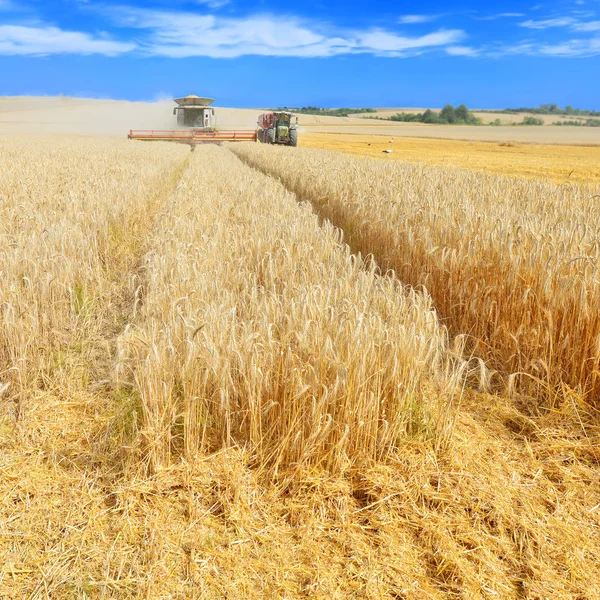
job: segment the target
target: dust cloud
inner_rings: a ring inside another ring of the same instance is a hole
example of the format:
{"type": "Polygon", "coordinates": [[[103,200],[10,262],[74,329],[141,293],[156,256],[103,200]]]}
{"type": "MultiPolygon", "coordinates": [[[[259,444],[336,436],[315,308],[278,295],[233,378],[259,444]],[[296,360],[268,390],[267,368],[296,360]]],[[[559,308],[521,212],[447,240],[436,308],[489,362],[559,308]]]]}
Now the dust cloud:
{"type": "MultiPolygon", "coordinates": [[[[0,97],[0,134],[21,133],[42,133],[126,136],[130,129],[177,129],[176,117],[172,114],[175,103],[171,101],[148,102],[137,102],[85,99],[66,97],[0,97]]],[[[255,129],[259,110],[222,108],[215,107],[216,127],[223,129],[255,129]]]]}

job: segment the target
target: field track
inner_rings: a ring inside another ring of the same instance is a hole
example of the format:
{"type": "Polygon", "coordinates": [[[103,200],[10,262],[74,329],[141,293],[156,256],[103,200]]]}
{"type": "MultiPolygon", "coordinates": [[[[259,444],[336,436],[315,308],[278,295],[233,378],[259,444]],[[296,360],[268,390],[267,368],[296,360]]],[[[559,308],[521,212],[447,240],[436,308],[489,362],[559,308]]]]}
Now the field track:
{"type": "MultiPolygon", "coordinates": [[[[253,145],[232,148],[247,161],[277,174],[285,185],[242,163],[228,148],[200,147],[193,153],[183,146],[81,138],[0,140],[0,158],[11,167],[0,172],[0,551],[0,598],[27,598],[402,598],[417,600],[456,598],[595,598],[600,596],[599,428],[571,394],[551,411],[535,411],[521,395],[513,399],[475,391],[488,385],[489,371],[480,361],[465,361],[451,344],[427,294],[404,286],[392,275],[381,277],[370,261],[356,258],[324,215],[326,191],[332,206],[339,192],[339,213],[359,207],[342,183],[348,178],[359,192],[365,167],[366,188],[379,195],[380,216],[375,220],[355,211],[354,228],[343,225],[353,251],[363,228],[394,221],[380,208],[390,205],[383,184],[396,193],[393,166],[304,149],[296,153],[253,145]],[[291,179],[297,161],[306,163],[304,188],[291,179]]],[[[449,179],[473,186],[482,194],[501,194],[508,180],[408,165],[401,168],[422,178],[415,185],[443,190],[449,179]]],[[[550,184],[514,184],[524,197],[542,202],[550,184]]],[[[573,191],[555,205],[577,208],[578,192],[573,191]]],[[[413,222],[423,230],[427,223],[420,211],[413,222]]],[[[374,253],[376,236],[364,239],[374,253]]]]}

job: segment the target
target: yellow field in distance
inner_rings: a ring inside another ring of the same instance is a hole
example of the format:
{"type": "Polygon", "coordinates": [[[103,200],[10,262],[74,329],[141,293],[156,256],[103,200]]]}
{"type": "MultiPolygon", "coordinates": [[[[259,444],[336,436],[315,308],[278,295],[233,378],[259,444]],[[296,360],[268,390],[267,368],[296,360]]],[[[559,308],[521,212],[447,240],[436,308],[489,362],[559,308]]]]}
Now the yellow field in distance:
{"type": "Polygon", "coordinates": [[[356,156],[463,168],[513,176],[548,179],[559,184],[566,182],[600,183],[600,147],[550,144],[531,144],[511,142],[488,142],[400,137],[391,137],[379,135],[327,134],[322,133],[304,132],[300,136],[300,145],[310,148],[321,148],[337,150],[356,156]],[[393,149],[392,153],[383,153],[388,149],[393,149]]]}

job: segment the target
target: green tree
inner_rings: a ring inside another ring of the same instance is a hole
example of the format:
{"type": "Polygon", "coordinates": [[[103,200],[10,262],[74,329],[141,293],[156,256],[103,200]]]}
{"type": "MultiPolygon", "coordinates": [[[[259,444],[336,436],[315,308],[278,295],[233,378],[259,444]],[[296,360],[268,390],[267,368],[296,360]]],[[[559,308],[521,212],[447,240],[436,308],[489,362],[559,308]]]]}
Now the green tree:
{"type": "Polygon", "coordinates": [[[538,118],[531,116],[525,116],[521,124],[524,125],[528,125],[543,126],[544,124],[544,120],[540,118],[538,118]]]}
{"type": "Polygon", "coordinates": [[[454,107],[450,104],[448,104],[440,111],[440,118],[441,120],[451,124],[457,120],[454,107]]]}
{"type": "Polygon", "coordinates": [[[472,117],[472,115],[465,104],[461,104],[454,110],[455,120],[458,122],[462,122],[466,123],[470,121],[472,117]]]}
{"type": "Polygon", "coordinates": [[[437,116],[432,110],[428,109],[423,113],[422,118],[422,122],[425,123],[437,123],[439,120],[437,116]]]}

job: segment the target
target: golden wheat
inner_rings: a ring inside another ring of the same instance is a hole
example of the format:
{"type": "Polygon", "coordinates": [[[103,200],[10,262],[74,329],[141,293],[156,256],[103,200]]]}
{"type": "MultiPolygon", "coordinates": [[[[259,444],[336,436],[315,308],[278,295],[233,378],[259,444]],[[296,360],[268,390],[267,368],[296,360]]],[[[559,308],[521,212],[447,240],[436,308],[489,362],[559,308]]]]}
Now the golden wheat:
{"type": "Polygon", "coordinates": [[[446,348],[446,336],[426,295],[402,287],[394,277],[379,277],[364,261],[351,255],[329,223],[322,227],[308,205],[300,205],[280,185],[248,168],[224,148],[198,148],[182,181],[160,218],[146,266],[147,287],[138,321],[122,341],[124,355],[120,369],[131,373],[142,402],[142,432],[151,466],[168,464],[173,448],[184,446],[187,455],[234,444],[247,445],[262,465],[317,463],[335,470],[384,456],[408,433],[439,433],[441,413],[440,392],[454,392],[456,379],[446,348]]]}
{"type": "MultiPolygon", "coordinates": [[[[510,136],[496,142],[482,141],[468,141],[468,132],[464,139],[432,139],[395,134],[393,146],[389,145],[390,135],[306,133],[301,136],[301,147],[336,150],[357,157],[365,157],[389,161],[400,161],[435,166],[454,167],[509,176],[522,176],[528,178],[547,179],[558,184],[569,182],[600,184],[600,145],[566,145],[552,144],[551,136],[534,143],[511,141],[510,136]],[[393,153],[387,154],[382,151],[393,148],[393,153]]],[[[547,128],[551,132],[558,128],[547,128]]],[[[516,132],[512,127],[508,132],[516,132]]]]}
{"type": "Polygon", "coordinates": [[[352,257],[336,231],[273,181],[244,167],[223,149],[199,149],[191,156],[185,147],[82,138],[0,139],[0,340],[0,597],[15,600],[27,598],[291,598],[339,599],[353,597],[423,600],[454,598],[600,598],[600,508],[598,504],[598,427],[581,428],[563,410],[527,417],[519,401],[466,391],[458,411],[446,412],[461,368],[448,359],[446,335],[427,296],[402,287],[393,277],[379,277],[370,262],[352,257]],[[136,460],[140,448],[155,465],[175,454],[168,467],[143,477],[136,460]],[[256,466],[303,459],[271,480],[256,466]],[[17,421],[12,399],[28,399],[17,421]],[[361,465],[339,476],[318,467],[344,468],[361,465]],[[112,362],[120,333],[118,372],[112,362]],[[60,284],[56,290],[46,279],[48,270],[60,284]],[[317,417],[332,413],[330,428],[317,417]],[[367,465],[371,456],[388,459],[367,465]]]}
{"type": "Polygon", "coordinates": [[[185,149],[162,146],[150,154],[142,147],[107,141],[86,141],[55,138],[25,139],[3,138],[0,147],[2,166],[0,173],[0,368],[0,385],[5,387],[6,394],[18,401],[35,388],[49,388],[87,377],[84,369],[76,368],[72,359],[82,362],[89,358],[87,343],[99,321],[93,311],[101,298],[104,305],[114,303],[114,282],[131,275],[131,266],[124,261],[130,253],[127,244],[136,242],[134,226],[146,213],[156,189],[160,189],[164,179],[184,157],[185,149]]]}
{"type": "Polygon", "coordinates": [[[344,229],[347,242],[356,250],[375,255],[383,269],[393,269],[404,283],[425,286],[454,334],[468,336],[471,349],[496,369],[513,374],[509,383],[519,381],[520,389],[551,394],[564,385],[596,404],[600,401],[600,283],[597,266],[600,259],[600,190],[584,186],[562,186],[449,169],[355,159],[331,152],[246,145],[233,150],[249,163],[277,177],[301,198],[312,201],[321,214],[344,229]]]}

